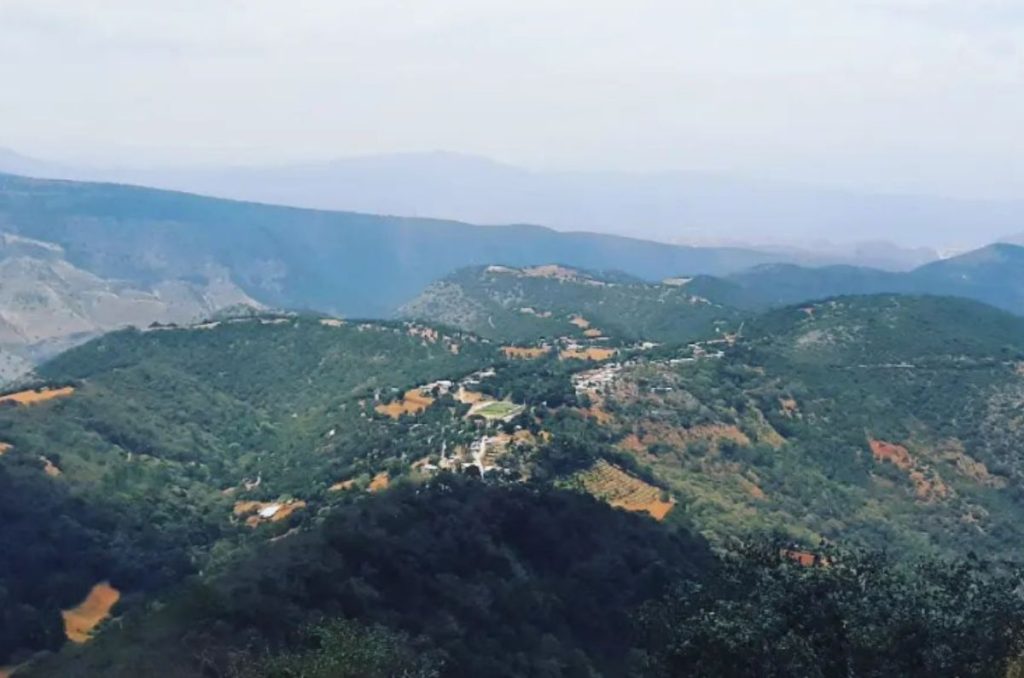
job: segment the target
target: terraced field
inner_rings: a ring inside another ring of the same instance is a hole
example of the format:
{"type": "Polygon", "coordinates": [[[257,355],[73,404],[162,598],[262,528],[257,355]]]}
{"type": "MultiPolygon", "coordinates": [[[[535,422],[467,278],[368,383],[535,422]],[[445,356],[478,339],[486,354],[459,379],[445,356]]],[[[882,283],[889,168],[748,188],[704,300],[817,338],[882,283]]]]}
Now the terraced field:
{"type": "Polygon", "coordinates": [[[432,397],[423,394],[418,387],[404,392],[402,399],[389,403],[376,406],[375,409],[378,413],[386,415],[396,420],[404,414],[417,414],[421,412],[431,405],[435,401],[432,397]]]}
{"type": "Polygon", "coordinates": [[[646,512],[659,521],[664,520],[676,503],[670,498],[666,500],[662,499],[662,490],[631,475],[604,460],[599,460],[591,468],[577,476],[584,489],[589,493],[613,506],[630,511],[646,512]]]}

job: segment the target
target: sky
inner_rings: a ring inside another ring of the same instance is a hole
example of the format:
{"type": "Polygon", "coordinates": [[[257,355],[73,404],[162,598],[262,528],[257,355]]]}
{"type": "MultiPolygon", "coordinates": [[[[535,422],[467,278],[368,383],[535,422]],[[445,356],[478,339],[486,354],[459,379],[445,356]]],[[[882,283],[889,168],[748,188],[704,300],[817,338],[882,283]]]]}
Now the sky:
{"type": "Polygon", "coordinates": [[[915,192],[964,197],[1024,198],[1024,0],[632,0],[628,2],[600,0],[245,0],[0,0],[0,146],[45,159],[106,164],[280,164],[377,153],[442,150],[480,155],[531,168],[641,171],[702,170],[892,192],[915,192]]]}

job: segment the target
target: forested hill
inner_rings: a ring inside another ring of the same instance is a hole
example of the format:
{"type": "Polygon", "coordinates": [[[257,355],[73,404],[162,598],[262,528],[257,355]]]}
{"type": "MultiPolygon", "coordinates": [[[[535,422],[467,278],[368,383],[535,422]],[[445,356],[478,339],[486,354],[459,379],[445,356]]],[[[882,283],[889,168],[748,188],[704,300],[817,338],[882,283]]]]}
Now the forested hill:
{"type": "Polygon", "coordinates": [[[353,323],[312,316],[265,316],[221,320],[184,328],[160,327],[112,333],[65,353],[38,370],[44,388],[12,394],[0,403],[0,515],[4,515],[0,585],[6,604],[0,619],[0,660],[21,649],[53,648],[64,640],[59,610],[75,605],[96,582],[109,581],[130,599],[146,591],[158,590],[211,563],[211,548],[220,543],[221,556],[247,537],[257,512],[271,505],[281,512],[271,525],[281,533],[339,495],[329,489],[341,481],[364,489],[374,475],[390,470],[395,478],[433,447],[429,439],[411,434],[408,422],[396,422],[374,411],[374,405],[413,385],[462,376],[493,362],[494,350],[474,337],[406,323],[353,323]]]}
{"type": "MultiPolygon", "coordinates": [[[[40,367],[40,389],[0,395],[0,531],[1,660],[32,660],[23,675],[321,675],[806,675],[814,666],[880,676],[919,670],[930,675],[998,675],[1024,641],[1024,600],[1010,594],[1021,580],[1016,565],[987,559],[1022,559],[1024,333],[1021,319],[971,301],[887,295],[833,299],[777,310],[696,342],[615,342],[581,333],[558,345],[481,338],[469,332],[411,321],[361,322],[309,315],[257,314],[108,334],[40,367]],[[67,626],[94,594],[108,603],[85,632],[67,626]],[[888,549],[888,560],[859,549],[888,549]],[[960,561],[969,549],[981,560],[960,561]]],[[[662,293],[627,277],[586,275],[570,285],[662,293]]]]}
{"type": "Polygon", "coordinates": [[[459,222],[298,209],[202,197],[188,194],[120,185],[32,179],[0,174],[0,229],[63,247],[70,263],[99,276],[152,284],[159,281],[227,278],[259,302],[276,307],[311,309],[354,316],[385,317],[431,282],[459,268],[496,262],[517,266],[558,261],[595,270],[618,269],[652,280],[682,271],[693,273],[727,273],[780,257],[742,249],[682,247],[607,235],[557,232],[543,227],[522,225],[479,227],[459,222]]]}
{"type": "Polygon", "coordinates": [[[733,305],[750,308],[764,308],[841,295],[858,295],[884,293],[923,294],[961,297],[975,300],[1024,316],[1024,246],[996,242],[992,245],[954,257],[926,264],[908,272],[898,273],[854,266],[830,266],[815,268],[782,263],[762,265],[725,277],[732,288],[724,291],[733,305]]]}
{"type": "Polygon", "coordinates": [[[620,273],[587,271],[549,263],[543,266],[516,268],[495,265],[463,269],[431,285],[419,296],[399,309],[403,316],[422,319],[430,318],[498,340],[518,342],[569,336],[602,336],[614,342],[647,340],[654,341],[685,342],[737,325],[740,313],[727,305],[710,300],[680,282],[649,282],[620,273]]]}

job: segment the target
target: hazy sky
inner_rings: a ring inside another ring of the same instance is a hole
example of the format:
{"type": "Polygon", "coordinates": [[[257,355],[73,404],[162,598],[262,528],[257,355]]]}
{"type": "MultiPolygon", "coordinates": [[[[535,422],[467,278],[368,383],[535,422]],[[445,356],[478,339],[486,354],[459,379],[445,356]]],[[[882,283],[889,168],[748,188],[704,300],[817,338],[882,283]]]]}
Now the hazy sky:
{"type": "Polygon", "coordinates": [[[894,190],[1024,197],[1024,0],[708,0],[704,1],[486,0],[0,0],[0,145],[40,157],[126,163],[197,162],[284,162],[381,152],[443,149],[483,155],[535,168],[662,170],[709,169],[894,190]]]}

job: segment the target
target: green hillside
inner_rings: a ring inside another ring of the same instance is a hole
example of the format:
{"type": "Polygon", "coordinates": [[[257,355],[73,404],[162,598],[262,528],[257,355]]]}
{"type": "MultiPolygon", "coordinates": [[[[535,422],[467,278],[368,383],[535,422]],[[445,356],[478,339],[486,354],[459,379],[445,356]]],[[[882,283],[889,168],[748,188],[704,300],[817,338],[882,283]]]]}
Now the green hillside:
{"type": "Polygon", "coordinates": [[[908,272],[897,273],[855,266],[831,266],[812,268],[789,264],[766,264],[726,276],[726,280],[737,288],[726,292],[729,296],[712,298],[741,307],[764,308],[841,295],[859,295],[885,293],[920,294],[952,296],[976,300],[1024,316],[1024,246],[998,243],[968,253],[927,264],[908,272]]]}
{"type": "Polygon", "coordinates": [[[8,528],[0,537],[9,556],[0,567],[0,580],[11,604],[24,605],[29,612],[2,617],[0,656],[21,647],[51,647],[63,639],[59,610],[81,599],[95,582],[107,579],[127,594],[163,588],[228,552],[250,532],[232,512],[239,501],[305,503],[304,510],[272,526],[280,534],[331,499],[330,485],[350,478],[364,487],[374,473],[391,468],[397,476],[432,447],[428,440],[372,410],[376,397],[391,398],[394,390],[444,377],[460,376],[491,362],[493,349],[460,334],[425,335],[423,327],[407,324],[346,324],[310,316],[244,318],[179,329],[169,328],[114,333],[67,352],[38,370],[45,384],[75,389],[71,394],[36,404],[0,406],[0,438],[8,447],[0,460],[0,481],[6,490],[0,499],[8,528]]]}
{"type": "Polygon", "coordinates": [[[585,332],[606,337],[616,343],[641,340],[678,343],[710,335],[738,324],[739,313],[735,309],[706,299],[686,286],[647,282],[619,274],[600,274],[551,264],[543,266],[519,269],[500,266],[479,267],[461,270],[428,287],[420,296],[402,307],[401,312],[405,317],[428,318],[462,328],[496,340],[511,342],[524,342],[568,336],[582,338],[585,332]]]}
{"type": "Polygon", "coordinates": [[[715,541],[738,536],[753,528],[780,530],[810,545],[823,539],[911,553],[959,554],[968,551],[1021,558],[1020,489],[1024,467],[1021,404],[1024,400],[1024,319],[969,301],[946,298],[877,296],[838,298],[775,311],[746,323],[741,338],[718,359],[636,361],[590,395],[606,413],[599,424],[663,486],[679,495],[684,515],[715,541]]]}
{"type": "MultiPolygon", "coordinates": [[[[345,322],[313,315],[244,315],[196,325],[112,333],[66,353],[39,369],[41,390],[1,396],[0,545],[9,556],[0,563],[0,660],[33,662],[18,675],[74,676],[487,675],[803,675],[813,666],[858,666],[865,675],[892,675],[914,665],[933,675],[1001,675],[1024,641],[1024,601],[1004,594],[1018,585],[1022,535],[1024,319],[972,302],[947,298],[882,296],[837,298],[774,311],[745,321],[738,335],[685,344],[685,327],[659,347],[622,346],[614,361],[582,360],[550,352],[527,359],[505,357],[499,347],[527,334],[493,337],[410,322],[345,322]],[[93,641],[69,645],[61,615],[106,582],[121,595],[93,641]],[[850,637],[851,624],[871,631],[850,637]]],[[[620,276],[569,280],[495,272],[546,292],[557,284],[572,305],[592,299],[574,288],[599,288],[624,310],[624,296],[660,295],[673,318],[679,285],[645,285],[620,276]]],[[[585,317],[612,321],[596,303],[585,317]]]]}

